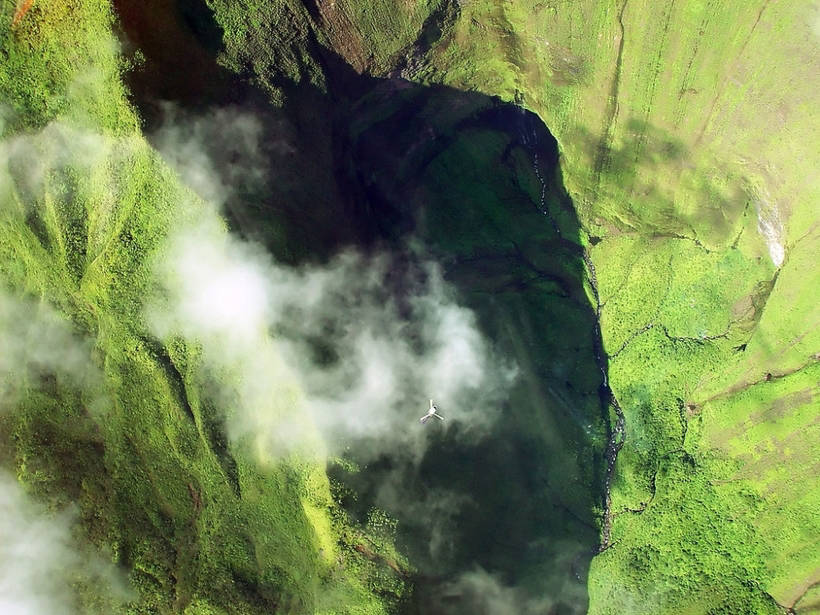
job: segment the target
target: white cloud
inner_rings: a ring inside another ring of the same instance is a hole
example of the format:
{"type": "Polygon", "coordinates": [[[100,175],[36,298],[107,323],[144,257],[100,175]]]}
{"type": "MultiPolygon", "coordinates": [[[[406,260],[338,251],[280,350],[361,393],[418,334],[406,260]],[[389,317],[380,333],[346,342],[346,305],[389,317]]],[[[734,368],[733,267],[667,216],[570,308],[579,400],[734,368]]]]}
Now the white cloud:
{"type": "MultiPolygon", "coordinates": [[[[113,152],[115,140],[61,122],[53,121],[38,131],[29,133],[23,132],[5,139],[0,144],[0,209],[10,207],[16,202],[26,208],[43,195],[45,184],[50,174],[63,172],[69,168],[86,172],[105,161],[113,152]],[[12,186],[20,198],[14,199],[10,193],[12,186]]],[[[3,131],[4,121],[0,116],[0,135],[3,131]]]]}
{"type": "Polygon", "coordinates": [[[479,566],[462,574],[439,589],[442,613],[470,613],[476,615],[533,615],[551,612],[552,603],[544,598],[533,598],[520,588],[507,585],[497,575],[491,574],[479,566]]]}
{"type": "Polygon", "coordinates": [[[776,204],[766,199],[758,198],[755,203],[758,219],[758,230],[765,240],[767,244],[771,260],[776,267],[781,267],[785,258],[785,249],[783,243],[784,230],[776,204]]]}
{"type": "Polygon", "coordinates": [[[218,109],[206,116],[187,117],[169,103],[163,106],[163,125],[150,136],[152,142],[169,165],[176,170],[183,182],[204,200],[219,207],[225,206],[230,197],[236,190],[259,185],[264,181],[265,174],[262,138],[262,125],[256,117],[233,108],[218,109]]]}
{"type": "Polygon", "coordinates": [[[0,472],[0,613],[7,615],[69,615],[82,612],[83,599],[75,592],[80,585],[92,588],[97,597],[106,596],[115,603],[129,598],[122,579],[110,564],[106,564],[99,556],[83,551],[71,535],[71,514],[52,515],[30,500],[13,478],[4,472],[0,472]]]}
{"type": "Polygon", "coordinates": [[[0,410],[14,403],[24,387],[37,386],[37,377],[52,376],[69,384],[91,392],[101,381],[99,372],[92,362],[90,345],[73,333],[68,321],[43,302],[13,296],[0,288],[0,386],[0,410]]]}
{"type": "Polygon", "coordinates": [[[436,266],[427,262],[399,274],[388,256],[368,258],[351,253],[343,254],[325,266],[290,268],[276,264],[260,247],[235,239],[224,231],[213,212],[206,208],[197,226],[173,236],[157,270],[163,296],[149,307],[148,320],[159,337],[178,335],[201,344],[203,359],[218,387],[221,404],[230,410],[228,425],[234,440],[252,434],[274,456],[317,447],[316,434],[321,436],[320,450],[334,455],[353,443],[360,452],[407,451],[419,456],[426,446],[426,428],[418,423],[431,396],[439,402],[448,419],[439,429],[460,421],[466,434],[482,435],[497,416],[515,370],[497,359],[478,329],[472,312],[456,303],[436,266]]]}

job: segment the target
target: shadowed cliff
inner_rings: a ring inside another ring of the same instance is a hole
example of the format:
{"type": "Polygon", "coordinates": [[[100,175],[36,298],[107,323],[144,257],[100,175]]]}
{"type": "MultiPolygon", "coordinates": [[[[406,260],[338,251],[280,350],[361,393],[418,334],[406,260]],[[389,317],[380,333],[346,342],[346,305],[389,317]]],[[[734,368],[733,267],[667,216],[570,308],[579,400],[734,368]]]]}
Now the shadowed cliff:
{"type": "MultiPolygon", "coordinates": [[[[233,195],[226,206],[237,231],[264,243],[278,258],[290,262],[321,260],[345,247],[389,252],[407,267],[426,259],[438,261],[462,300],[477,313],[482,330],[495,345],[503,362],[516,365],[520,373],[494,433],[468,446],[455,433],[427,430],[433,445],[421,461],[387,456],[351,474],[341,466],[330,467],[331,475],[358,495],[345,504],[362,522],[372,506],[380,506],[399,519],[398,539],[418,572],[413,578],[416,590],[406,610],[423,613],[469,612],[475,596],[457,584],[460,575],[481,567],[514,591],[520,605],[544,599],[557,612],[580,613],[586,610],[585,580],[589,561],[598,544],[609,414],[596,352],[595,315],[584,287],[586,276],[578,221],[560,180],[557,144],[545,125],[530,112],[485,95],[359,75],[338,56],[317,46],[314,50],[326,80],[325,92],[309,84],[281,84],[284,103],[274,107],[253,84],[208,61],[202,34],[185,19],[163,21],[163,31],[173,30],[173,45],[152,44],[144,18],[162,20],[169,12],[149,12],[130,18],[128,2],[118,3],[126,38],[140,42],[147,61],[128,78],[150,133],[163,127],[163,104],[170,101],[177,118],[209,118],[225,109],[251,114],[262,122],[261,144],[286,143],[286,147],[264,147],[265,172],[233,195]],[[439,492],[459,503],[442,511],[447,520],[443,545],[433,547],[443,526],[411,515],[408,503],[428,501],[439,492]],[[201,69],[192,87],[187,77],[189,58],[201,69]],[[402,494],[385,497],[385,485],[391,484],[402,494]]],[[[244,163],[241,148],[231,150],[231,135],[222,135],[209,152],[217,173],[244,163]]],[[[418,429],[413,409],[408,409],[408,429],[418,429]]],[[[457,415],[459,408],[444,408],[442,412],[457,415]]]]}

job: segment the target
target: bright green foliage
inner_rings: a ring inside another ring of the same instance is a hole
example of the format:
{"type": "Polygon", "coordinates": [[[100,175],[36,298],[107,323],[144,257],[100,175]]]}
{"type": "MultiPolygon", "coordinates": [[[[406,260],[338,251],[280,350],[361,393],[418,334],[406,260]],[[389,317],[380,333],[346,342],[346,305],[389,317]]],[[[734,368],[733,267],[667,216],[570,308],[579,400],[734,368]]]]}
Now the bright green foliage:
{"type": "MultiPolygon", "coordinates": [[[[37,3],[14,32],[5,18],[0,26],[4,62],[0,63],[0,98],[5,102],[0,174],[0,284],[17,296],[36,297],[56,307],[71,324],[78,337],[92,341],[87,369],[103,377],[88,387],[64,378],[25,382],[14,407],[0,415],[0,446],[3,462],[15,467],[19,480],[33,493],[59,508],[73,501],[79,506],[82,527],[96,550],[108,554],[126,575],[137,596],[118,609],[131,613],[180,612],[191,614],[286,612],[303,613],[381,613],[403,593],[403,580],[393,571],[361,558],[352,547],[363,539],[333,502],[323,467],[296,461],[260,465],[253,451],[226,443],[224,411],[209,401],[202,384],[201,361],[196,350],[176,339],[165,346],[149,334],[143,318],[143,305],[152,288],[152,267],[171,228],[198,215],[202,206],[143,139],[119,78],[120,65],[107,5],[89,0],[67,3],[37,3]]],[[[112,612],[112,605],[90,597],[87,611],[112,612]]],[[[4,1],[2,15],[7,15],[12,3],[4,1]]]]}
{"type": "MultiPolygon", "coordinates": [[[[737,409],[733,415],[700,410],[703,386],[736,363],[743,362],[773,285],[771,265],[764,260],[745,256],[743,247],[709,253],[689,240],[624,238],[603,239],[591,252],[596,262],[611,264],[598,269],[604,339],[610,358],[610,378],[626,417],[626,440],[619,456],[612,500],[614,546],[594,562],[589,592],[602,612],[618,612],[618,600],[628,600],[620,608],[640,612],[678,611],[707,612],[721,603],[730,612],[765,612],[760,592],[770,592],[785,604],[800,596],[794,589],[813,576],[817,558],[805,550],[814,523],[808,517],[816,507],[817,494],[803,489],[776,497],[756,479],[736,483],[731,471],[748,450],[757,450],[764,468],[774,464],[789,474],[810,474],[817,447],[807,432],[803,455],[790,458],[787,470],[779,464],[782,455],[753,441],[732,449],[711,450],[716,447],[690,434],[692,417],[697,416],[698,430],[710,433],[722,424],[731,431],[756,424],[766,402],[749,396],[741,386],[719,395],[737,409]],[[701,541],[688,548],[680,535],[701,541]],[[804,558],[798,565],[787,560],[798,552],[804,558]],[[718,567],[709,553],[724,553],[718,567]],[[614,578],[624,580],[619,590],[608,580],[614,578]],[[727,531],[745,527],[745,536],[727,531]],[[779,519],[779,525],[765,521],[770,515],[779,519]],[[699,579],[695,587],[682,579],[699,579]],[[728,577],[739,581],[729,584],[721,580],[728,577]],[[670,523],[682,528],[672,533],[670,523]],[[722,598],[714,598],[719,586],[722,598]]],[[[804,429],[811,411],[792,400],[796,385],[784,382],[778,406],[804,429]]],[[[764,421],[757,438],[777,437],[773,426],[764,421]]]]}
{"type": "Polygon", "coordinates": [[[734,394],[724,395],[704,402],[702,410],[692,422],[692,435],[686,440],[724,457],[728,454],[733,462],[722,464],[713,481],[724,495],[746,491],[758,494],[759,507],[738,511],[738,516],[755,529],[759,540],[776,556],[766,561],[765,572],[766,586],[784,604],[794,604],[816,579],[817,569],[816,556],[809,547],[820,531],[820,494],[816,489],[806,488],[816,478],[816,465],[820,452],[820,427],[817,420],[817,411],[820,404],[820,364],[814,362],[785,376],[765,380],[734,394]]]}
{"type": "Polygon", "coordinates": [[[755,529],[745,518],[751,510],[760,510],[760,499],[752,492],[721,493],[710,479],[714,472],[714,461],[707,459],[694,459],[681,450],[662,457],[654,480],[654,497],[649,498],[646,507],[620,513],[615,546],[593,560],[589,592],[598,600],[596,613],[658,613],[667,612],[763,614],[781,612],[759,583],[748,580],[761,577],[770,553],[761,550],[755,538],[755,529]]]}
{"type": "Polygon", "coordinates": [[[12,0],[4,0],[0,6],[0,100],[3,104],[2,117],[13,124],[40,127],[56,117],[69,114],[75,122],[92,126],[97,132],[110,133],[130,132],[136,125],[136,118],[126,101],[124,88],[120,78],[121,65],[115,51],[118,44],[111,31],[112,19],[109,4],[101,2],[60,1],[56,2],[36,2],[15,29],[9,28],[16,3],[12,0]],[[51,35],[57,31],[63,32],[63,36],[51,35]],[[71,39],[64,38],[70,32],[71,39]]]}
{"type": "MultiPolygon", "coordinates": [[[[613,545],[593,562],[589,585],[592,613],[777,613],[776,603],[811,608],[817,571],[816,407],[820,334],[818,247],[817,105],[818,37],[815,3],[620,0],[542,1],[319,2],[209,0],[223,34],[221,62],[236,72],[252,74],[280,104],[292,82],[327,89],[324,60],[343,58],[353,69],[384,76],[395,68],[418,83],[440,83],[520,102],[540,115],[561,144],[563,177],[583,225],[576,242],[586,245],[596,270],[610,380],[626,416],[626,442],[618,458],[612,497],[613,545]]],[[[8,30],[12,1],[3,0],[0,29],[0,97],[6,104],[4,134],[42,127],[55,118],[97,141],[91,159],[47,176],[42,194],[28,195],[18,175],[1,179],[0,270],[5,283],[55,304],[92,338],[113,397],[105,421],[86,414],[82,395],[61,385],[55,397],[32,393],[4,426],[18,435],[13,451],[22,478],[55,498],[66,491],[80,501],[92,539],[130,567],[148,606],[173,604],[186,613],[237,612],[226,600],[252,601],[240,588],[280,588],[294,609],[307,608],[320,586],[326,596],[379,609],[369,590],[401,583],[368,560],[347,557],[344,575],[317,553],[342,535],[341,550],[359,540],[342,520],[328,521],[326,495],[307,499],[298,484],[324,495],[326,488],[314,470],[275,467],[264,473],[214,440],[219,419],[195,394],[196,354],[189,348],[165,349],[141,334],[140,299],[148,281],[148,260],[174,218],[178,201],[189,198],[135,131],[136,120],[123,95],[107,5],[86,1],[37,2],[15,31],[8,30]],[[55,448],[48,416],[58,398],[77,424],[73,438],[55,448]],[[109,483],[85,479],[76,485],[54,469],[70,457],[80,470],[96,463],[111,469],[109,483]],[[233,525],[246,522],[253,528],[242,537],[233,525]],[[289,536],[274,546],[264,533],[289,536]],[[170,573],[186,570],[172,588],[170,573]],[[194,493],[207,505],[197,514],[194,493]]],[[[511,187],[486,181],[461,163],[502,147],[492,132],[466,132],[430,167],[429,181],[444,183],[455,174],[466,178],[449,205],[430,214],[429,237],[459,255],[505,242],[510,213],[498,207],[458,210],[459,200],[502,200],[511,187]]],[[[513,344],[550,343],[550,321],[527,318],[556,287],[541,279],[529,295],[502,298],[512,324],[530,323],[513,344]]],[[[379,118],[370,117],[350,128],[355,138],[379,118]]],[[[522,174],[524,189],[536,195],[539,188],[522,174]]],[[[518,152],[512,164],[529,164],[518,152]]]]}

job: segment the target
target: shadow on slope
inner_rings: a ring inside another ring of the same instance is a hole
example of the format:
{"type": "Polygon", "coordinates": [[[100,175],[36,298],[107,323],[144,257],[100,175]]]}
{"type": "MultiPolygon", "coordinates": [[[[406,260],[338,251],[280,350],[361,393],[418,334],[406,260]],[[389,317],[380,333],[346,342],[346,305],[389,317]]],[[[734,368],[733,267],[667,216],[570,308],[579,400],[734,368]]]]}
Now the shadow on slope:
{"type": "MultiPolygon", "coordinates": [[[[578,219],[561,183],[556,142],[536,115],[480,94],[358,75],[335,54],[317,46],[309,51],[322,59],[329,91],[306,84],[281,84],[286,93],[284,107],[274,107],[254,84],[221,68],[213,58],[213,27],[201,13],[188,21],[170,0],[151,0],[152,10],[141,10],[128,0],[115,1],[126,36],[144,52],[147,62],[128,76],[136,102],[150,130],[162,124],[161,101],[171,101],[183,116],[202,117],[225,107],[253,115],[260,123],[264,175],[232,193],[226,204],[234,229],[263,243],[283,262],[321,261],[345,246],[392,251],[411,261],[430,258],[442,264],[446,277],[476,314],[485,334],[521,371],[494,434],[475,445],[461,444],[455,429],[445,433],[427,425],[432,445],[420,463],[389,455],[353,474],[333,465],[330,474],[358,495],[344,504],[362,521],[374,505],[384,508],[399,519],[399,540],[416,570],[414,596],[406,605],[407,613],[473,613],[476,587],[463,585],[464,573],[485,569],[501,587],[515,587],[503,600],[511,612],[579,613],[586,611],[586,569],[598,542],[608,422],[601,372],[596,362],[595,315],[584,287],[586,278],[578,219]],[[414,516],[414,503],[429,503],[444,492],[449,499],[420,508],[441,511],[445,524],[414,516]]],[[[229,165],[257,164],[232,145],[231,133],[204,144],[218,174],[229,165]]],[[[416,408],[408,409],[408,429],[417,429],[416,408]]],[[[419,391],[421,403],[436,391],[419,391]]],[[[456,416],[459,408],[442,408],[456,416]]]]}
{"type": "Polygon", "coordinates": [[[585,274],[577,219],[559,180],[557,143],[536,116],[500,101],[447,88],[427,88],[400,81],[382,81],[351,106],[350,139],[342,162],[364,190],[369,216],[387,242],[410,242],[418,252],[439,262],[465,302],[478,314],[483,332],[520,367],[520,377],[493,435],[474,447],[459,444],[456,433],[430,434],[436,443],[418,467],[392,459],[348,479],[360,495],[359,507],[379,502],[383,481],[399,481],[410,506],[446,492],[467,504],[455,510],[438,511],[452,518],[445,538],[435,535],[440,526],[432,519],[400,518],[400,535],[413,562],[420,567],[414,611],[424,613],[470,612],[475,589],[452,580],[477,567],[499,574],[500,582],[523,591],[505,598],[512,613],[535,609],[541,596],[556,613],[585,611],[585,568],[598,539],[596,511],[600,508],[606,428],[602,414],[601,375],[595,360],[595,318],[584,289],[585,274]]]}

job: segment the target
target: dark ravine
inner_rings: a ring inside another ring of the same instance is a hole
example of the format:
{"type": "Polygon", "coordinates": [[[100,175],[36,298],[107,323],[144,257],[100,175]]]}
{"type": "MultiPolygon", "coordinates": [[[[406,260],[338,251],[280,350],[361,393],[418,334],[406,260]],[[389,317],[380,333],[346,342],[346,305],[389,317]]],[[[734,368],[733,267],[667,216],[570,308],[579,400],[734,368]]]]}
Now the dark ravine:
{"type": "MultiPolygon", "coordinates": [[[[465,490],[465,494],[485,493],[474,510],[459,518],[462,534],[454,561],[437,576],[428,569],[417,580],[419,603],[409,613],[461,613],[453,602],[444,611],[431,600],[457,571],[477,566],[502,573],[513,584],[540,573],[540,589],[530,585],[527,591],[542,591],[570,614],[586,611],[586,569],[599,544],[600,504],[605,481],[608,399],[601,391],[604,363],[595,360],[595,312],[583,289],[584,257],[573,207],[560,184],[558,146],[538,117],[513,105],[443,88],[426,90],[417,85],[388,81],[380,84],[360,102],[364,113],[380,119],[357,134],[350,157],[356,176],[365,186],[369,210],[397,240],[407,233],[422,241],[432,257],[442,263],[447,277],[478,315],[487,336],[517,359],[533,392],[520,390],[493,437],[473,451],[459,448],[455,442],[433,451],[422,467],[438,468],[418,477],[425,489],[438,486],[465,490]],[[558,380],[551,372],[563,363],[582,375],[558,380]],[[587,469],[583,476],[568,462],[569,450],[587,469]],[[593,423],[594,441],[584,431],[586,423],[593,423]],[[442,467],[459,469],[441,477],[442,467]],[[560,583],[564,595],[549,593],[560,583]],[[573,545],[551,554],[560,543],[573,545]],[[561,433],[561,446],[551,439],[561,433]]],[[[410,526],[413,541],[423,540],[425,528],[410,526]]]]}
{"type": "MultiPolygon", "coordinates": [[[[325,49],[317,60],[327,73],[328,93],[304,85],[291,87],[281,110],[269,107],[244,76],[231,76],[211,60],[198,62],[220,77],[203,102],[190,100],[186,91],[177,103],[190,113],[207,113],[226,106],[252,112],[263,121],[265,139],[300,136],[297,154],[286,159],[272,151],[266,163],[271,174],[236,205],[231,221],[235,231],[263,240],[276,255],[290,261],[321,259],[330,251],[348,246],[405,253],[408,238],[421,239],[425,253],[401,256],[441,261],[447,277],[478,317],[484,333],[526,368],[526,378],[493,437],[469,447],[447,439],[435,442],[420,468],[402,468],[402,459],[386,459],[356,476],[336,475],[358,492],[363,515],[382,480],[407,469],[407,491],[421,496],[442,488],[477,500],[457,513],[453,552],[441,561],[428,562],[426,526],[400,516],[400,532],[412,564],[424,573],[413,579],[418,589],[407,613],[466,613],[450,598],[445,606],[429,602],[459,574],[478,565],[515,583],[531,583],[525,591],[546,594],[560,612],[581,613],[587,609],[586,572],[599,543],[600,501],[609,509],[609,488],[623,430],[622,418],[609,427],[610,405],[622,416],[609,388],[597,319],[601,308],[591,306],[583,287],[586,276],[598,290],[593,268],[583,253],[580,225],[560,177],[558,144],[537,116],[514,105],[480,94],[357,75],[340,57],[325,49]],[[289,175],[324,165],[316,181],[287,182],[289,175]],[[312,110],[323,116],[327,129],[302,131],[312,110]],[[307,237],[314,237],[326,254],[311,254],[307,237]],[[285,246],[265,232],[279,227],[285,246]],[[474,139],[485,139],[488,148],[474,145],[474,139]],[[488,223],[501,225],[489,233],[488,223]],[[465,226],[465,215],[476,221],[465,226]]],[[[163,49],[150,49],[148,70],[134,78],[137,108],[153,113],[158,96],[174,98],[173,85],[156,65],[165,61],[163,49]]],[[[185,57],[176,57],[173,70],[183,70],[185,57]]],[[[180,49],[196,42],[185,33],[180,49]]],[[[366,548],[359,555],[371,559],[366,548]]]]}

